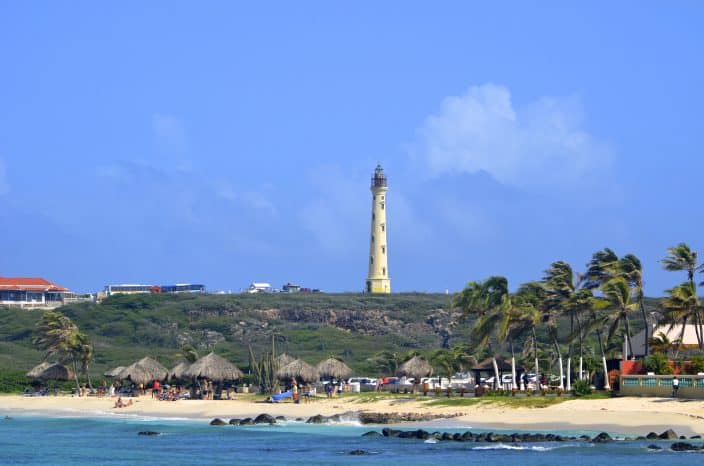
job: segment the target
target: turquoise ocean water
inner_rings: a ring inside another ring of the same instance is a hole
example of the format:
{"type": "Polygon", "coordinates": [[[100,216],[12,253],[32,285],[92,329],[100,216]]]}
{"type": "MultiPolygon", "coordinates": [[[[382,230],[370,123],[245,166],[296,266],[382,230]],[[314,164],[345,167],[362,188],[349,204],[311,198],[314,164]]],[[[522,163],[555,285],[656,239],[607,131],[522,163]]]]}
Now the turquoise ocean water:
{"type": "MultiPolygon", "coordinates": [[[[347,425],[309,425],[298,423],[271,426],[223,427],[208,426],[207,421],[170,420],[122,417],[109,419],[101,418],[44,417],[8,414],[10,419],[0,417],[0,464],[104,465],[143,465],[217,464],[278,465],[285,464],[330,465],[358,464],[439,465],[550,465],[570,466],[591,465],[650,465],[697,464],[704,459],[704,453],[678,453],[665,450],[654,453],[646,447],[653,441],[622,441],[601,445],[579,442],[528,444],[497,444],[449,441],[432,443],[419,440],[361,437],[362,433],[382,427],[347,425]],[[138,432],[147,430],[161,432],[159,436],[139,436],[138,432]],[[361,456],[349,455],[352,450],[363,450],[371,454],[361,456]]],[[[425,425],[424,429],[430,431],[463,431],[467,429],[435,428],[425,425]]],[[[660,441],[660,445],[667,449],[672,442],[660,441]]],[[[418,426],[402,426],[401,429],[413,430],[418,426]]],[[[563,432],[572,435],[585,432],[563,432]]],[[[482,429],[470,429],[478,433],[482,429]]]]}

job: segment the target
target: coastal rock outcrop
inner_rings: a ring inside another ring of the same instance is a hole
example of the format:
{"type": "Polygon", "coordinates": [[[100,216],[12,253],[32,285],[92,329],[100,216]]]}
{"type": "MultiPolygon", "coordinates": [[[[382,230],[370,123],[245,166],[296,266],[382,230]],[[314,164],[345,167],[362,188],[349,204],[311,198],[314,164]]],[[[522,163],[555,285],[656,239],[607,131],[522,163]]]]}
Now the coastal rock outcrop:
{"type": "Polygon", "coordinates": [[[402,422],[408,422],[429,421],[439,419],[443,419],[456,417],[460,415],[459,413],[441,414],[417,413],[392,413],[370,412],[359,412],[358,417],[361,424],[394,424],[402,422]]]}
{"type": "Polygon", "coordinates": [[[254,424],[269,424],[271,425],[277,423],[276,419],[272,416],[264,413],[259,415],[253,420],[254,424]]]}
{"type": "Polygon", "coordinates": [[[684,442],[676,442],[671,445],[670,449],[673,451],[697,451],[702,449],[702,447],[697,446],[690,443],[684,442]]]}
{"type": "Polygon", "coordinates": [[[591,443],[605,443],[612,442],[613,438],[607,433],[606,432],[602,432],[594,437],[591,441],[593,442],[591,443]]]}
{"type": "Polygon", "coordinates": [[[160,435],[160,432],[152,431],[142,431],[138,432],[138,435],[143,436],[151,436],[160,435]]]}
{"type": "Polygon", "coordinates": [[[227,423],[221,419],[219,418],[214,418],[210,423],[210,425],[215,426],[222,426],[227,425],[227,423]]]}
{"type": "Polygon", "coordinates": [[[679,437],[672,429],[668,429],[659,435],[658,439],[669,440],[675,440],[679,439],[679,437]]]}

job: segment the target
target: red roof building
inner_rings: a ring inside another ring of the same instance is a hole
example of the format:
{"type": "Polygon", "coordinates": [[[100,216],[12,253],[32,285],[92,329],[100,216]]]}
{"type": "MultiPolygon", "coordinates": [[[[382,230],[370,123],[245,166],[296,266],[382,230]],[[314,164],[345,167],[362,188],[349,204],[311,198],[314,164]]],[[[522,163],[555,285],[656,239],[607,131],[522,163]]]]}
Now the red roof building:
{"type": "Polygon", "coordinates": [[[58,285],[42,278],[30,278],[0,277],[0,305],[12,305],[24,307],[54,307],[61,306],[64,302],[65,295],[72,295],[69,289],[58,285]]]}

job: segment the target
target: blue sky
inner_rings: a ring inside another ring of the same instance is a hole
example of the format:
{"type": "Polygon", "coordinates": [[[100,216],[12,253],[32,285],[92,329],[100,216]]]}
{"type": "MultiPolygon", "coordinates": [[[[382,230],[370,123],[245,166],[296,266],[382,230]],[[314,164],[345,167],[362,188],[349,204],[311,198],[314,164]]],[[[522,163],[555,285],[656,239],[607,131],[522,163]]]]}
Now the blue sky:
{"type": "Polygon", "coordinates": [[[239,290],[253,281],[291,282],[331,291],[361,291],[366,274],[370,212],[369,178],[377,162],[384,166],[389,178],[389,269],[394,291],[451,291],[492,274],[506,274],[512,286],[539,277],[551,262],[562,258],[581,271],[593,252],[607,246],[642,258],[648,295],[658,295],[685,277],[662,271],[658,262],[668,247],[684,240],[704,255],[701,185],[704,168],[704,60],[704,5],[700,2],[585,2],[581,7],[561,2],[299,2],[134,2],[22,2],[0,0],[0,240],[0,276],[42,276],[79,291],[98,290],[108,283],[204,282],[210,289],[239,290]]]}

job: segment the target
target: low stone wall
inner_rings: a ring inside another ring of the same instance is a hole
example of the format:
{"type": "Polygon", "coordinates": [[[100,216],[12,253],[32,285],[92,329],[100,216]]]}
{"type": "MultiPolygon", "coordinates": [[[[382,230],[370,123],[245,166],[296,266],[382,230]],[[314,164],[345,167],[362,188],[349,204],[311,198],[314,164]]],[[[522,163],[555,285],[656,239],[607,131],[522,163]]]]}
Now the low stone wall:
{"type": "MultiPolygon", "coordinates": [[[[672,383],[673,375],[622,375],[620,378],[620,394],[630,396],[648,396],[669,397],[672,393],[672,383]]],[[[679,387],[677,397],[697,399],[704,399],[704,375],[678,375],[679,387]]]]}

